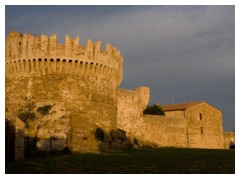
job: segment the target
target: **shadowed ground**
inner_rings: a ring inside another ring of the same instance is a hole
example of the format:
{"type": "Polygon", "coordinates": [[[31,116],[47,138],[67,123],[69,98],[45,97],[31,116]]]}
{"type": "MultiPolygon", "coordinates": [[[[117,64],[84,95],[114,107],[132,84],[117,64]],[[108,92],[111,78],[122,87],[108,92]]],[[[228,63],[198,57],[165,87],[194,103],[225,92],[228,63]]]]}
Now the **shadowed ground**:
{"type": "Polygon", "coordinates": [[[15,173],[46,173],[83,174],[89,173],[94,174],[102,174],[111,173],[116,174],[120,173],[135,174],[149,174],[153,173],[158,174],[174,174],[205,173],[212,174],[217,173],[221,174],[230,173],[235,173],[235,151],[233,150],[188,149],[164,148],[158,149],[142,149],[116,153],[90,154],[70,154],[31,159],[23,161],[16,161],[6,162],[6,174],[15,173]]]}

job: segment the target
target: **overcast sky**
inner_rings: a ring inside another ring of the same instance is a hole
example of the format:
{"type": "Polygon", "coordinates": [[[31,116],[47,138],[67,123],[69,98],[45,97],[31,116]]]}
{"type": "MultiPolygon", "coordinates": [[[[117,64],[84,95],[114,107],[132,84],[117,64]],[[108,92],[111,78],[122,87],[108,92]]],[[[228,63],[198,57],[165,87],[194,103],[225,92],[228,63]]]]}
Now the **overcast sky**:
{"type": "Polygon", "coordinates": [[[105,43],[109,42],[120,50],[124,60],[124,77],[120,87],[126,89],[134,89],[140,86],[150,86],[151,94],[150,104],[156,103],[163,104],[180,103],[196,101],[205,101],[219,109],[223,112],[223,125],[225,131],[232,131],[235,127],[235,26],[235,6],[6,6],[5,13],[6,37],[9,32],[14,30],[23,33],[29,33],[37,35],[41,33],[49,36],[57,33],[59,43],[64,43],[66,33],[71,37],[80,36],[80,44],[85,45],[87,37],[95,41],[102,40],[102,49],[105,49],[105,43]]]}

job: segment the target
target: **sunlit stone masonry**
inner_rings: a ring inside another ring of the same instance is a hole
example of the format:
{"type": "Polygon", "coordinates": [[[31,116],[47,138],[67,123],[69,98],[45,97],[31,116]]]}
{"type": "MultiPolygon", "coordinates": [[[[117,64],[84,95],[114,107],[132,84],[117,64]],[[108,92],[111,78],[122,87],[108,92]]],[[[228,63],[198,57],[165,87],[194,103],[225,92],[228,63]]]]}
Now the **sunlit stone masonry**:
{"type": "MultiPolygon", "coordinates": [[[[121,129],[125,131],[128,138],[137,147],[144,145],[149,145],[159,147],[177,147],[224,148],[221,112],[205,102],[198,105],[199,109],[189,108],[187,115],[182,115],[185,110],[181,110],[173,115],[159,116],[143,115],[143,111],[148,104],[150,97],[150,89],[147,87],[139,87],[134,90],[119,89],[119,86],[123,78],[123,58],[117,48],[107,44],[104,50],[101,47],[101,41],[93,42],[87,39],[86,46],[79,45],[79,37],[72,38],[68,36],[65,37],[65,44],[61,44],[57,43],[57,35],[47,36],[42,34],[37,36],[29,34],[22,34],[18,32],[10,32],[5,42],[6,96],[6,120],[15,124],[15,128],[19,130],[19,120],[24,122],[24,125],[21,124],[25,137],[37,138],[37,147],[43,150],[68,148],[74,152],[99,152],[102,141],[96,138],[96,133],[97,129],[101,129],[106,134],[110,134],[113,130],[121,129]],[[192,117],[189,115],[191,110],[192,117]]],[[[15,141],[20,151],[22,140],[16,129],[15,141]]]]}

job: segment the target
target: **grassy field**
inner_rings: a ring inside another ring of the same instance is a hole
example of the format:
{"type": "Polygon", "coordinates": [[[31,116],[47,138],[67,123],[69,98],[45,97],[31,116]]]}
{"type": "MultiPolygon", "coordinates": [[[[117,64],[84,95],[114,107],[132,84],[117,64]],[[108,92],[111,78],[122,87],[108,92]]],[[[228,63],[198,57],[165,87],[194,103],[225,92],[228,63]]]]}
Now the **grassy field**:
{"type": "Polygon", "coordinates": [[[220,174],[235,173],[235,150],[218,150],[196,149],[159,148],[161,149],[142,149],[116,153],[90,154],[67,154],[59,156],[52,156],[41,158],[30,159],[23,161],[14,161],[6,162],[5,174],[15,173],[19,174],[23,173],[28,174],[36,174],[40,173],[49,174],[60,174],[62,173],[67,174],[109,174],[107,173],[118,174],[122,173],[127,174],[198,174],[202,173],[209,174],[220,174]]]}

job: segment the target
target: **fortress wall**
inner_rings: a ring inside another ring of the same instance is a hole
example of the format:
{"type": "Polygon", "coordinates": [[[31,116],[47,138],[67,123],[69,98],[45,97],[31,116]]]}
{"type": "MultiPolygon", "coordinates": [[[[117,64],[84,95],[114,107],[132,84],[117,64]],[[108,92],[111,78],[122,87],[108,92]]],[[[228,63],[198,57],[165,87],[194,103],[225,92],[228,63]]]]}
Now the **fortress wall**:
{"type": "MultiPolygon", "coordinates": [[[[36,136],[44,140],[53,137],[59,138],[69,147],[74,151],[81,152],[94,152],[98,151],[98,143],[95,139],[95,131],[97,127],[101,128],[106,132],[119,128],[125,130],[128,137],[133,140],[136,139],[143,145],[155,145],[161,147],[180,147],[203,148],[223,148],[224,142],[222,124],[222,115],[220,111],[205,103],[193,106],[181,111],[167,111],[165,116],[159,116],[143,115],[143,111],[149,102],[150,92],[148,87],[140,87],[133,90],[118,89],[123,77],[122,67],[123,59],[119,50],[107,43],[105,50],[101,50],[101,41],[93,42],[88,39],[85,46],[79,45],[79,37],[72,38],[66,35],[65,44],[58,44],[56,34],[49,37],[42,34],[37,36],[26,34],[23,35],[17,32],[10,33],[5,42],[6,92],[6,117],[10,119],[14,119],[18,116],[19,110],[28,103],[28,100],[35,102],[38,107],[46,105],[53,105],[51,113],[47,116],[43,116],[35,121],[29,123],[29,128],[25,130],[26,135],[32,137],[36,136]]],[[[229,139],[228,135],[226,134],[225,144],[229,139]]],[[[38,146],[43,145],[40,142],[38,146]]]]}
{"type": "Polygon", "coordinates": [[[137,133],[141,132],[141,128],[142,122],[143,111],[147,105],[149,100],[149,94],[150,96],[149,88],[145,87],[140,87],[133,91],[134,90],[117,89],[117,127],[126,131],[129,138],[133,139],[136,135],[140,135],[137,133]]]}
{"type": "Polygon", "coordinates": [[[120,72],[114,68],[108,66],[103,64],[91,62],[88,62],[81,59],[63,58],[34,58],[32,59],[24,59],[14,60],[6,63],[6,76],[8,77],[12,77],[21,75],[25,76],[30,75],[37,75],[35,76],[50,74],[70,74],[78,77],[85,76],[89,77],[90,76],[96,76],[99,78],[105,78],[109,80],[113,80],[117,79],[116,75],[120,72]]]}
{"type": "Polygon", "coordinates": [[[226,149],[230,149],[230,145],[235,145],[235,132],[225,132],[223,133],[224,139],[224,148],[226,149]]]}
{"type": "Polygon", "coordinates": [[[194,148],[223,148],[223,134],[222,119],[222,115],[221,111],[218,110],[210,105],[206,103],[201,103],[197,105],[195,105],[186,109],[186,116],[189,121],[188,125],[189,147],[194,148]]]}
{"type": "Polygon", "coordinates": [[[187,147],[187,119],[183,117],[172,117],[156,115],[144,115],[143,118],[142,132],[142,136],[140,137],[142,145],[156,145],[159,147],[187,147]]]}
{"type": "Polygon", "coordinates": [[[101,50],[101,42],[94,42],[87,40],[86,46],[79,45],[79,37],[71,38],[66,35],[65,44],[58,44],[56,35],[49,37],[43,35],[35,36],[28,34],[21,35],[19,32],[11,32],[7,38],[5,43],[6,51],[6,101],[7,115],[10,117],[16,117],[19,109],[26,104],[28,100],[35,102],[37,106],[54,104],[54,114],[40,119],[49,124],[43,126],[36,132],[37,121],[31,124],[30,130],[27,130],[27,135],[32,136],[36,135],[41,138],[47,138],[56,136],[64,139],[69,147],[74,151],[90,152],[98,150],[97,142],[94,135],[97,127],[101,128],[107,132],[117,127],[117,87],[120,83],[122,79],[122,57],[119,50],[109,44],[106,45],[106,50],[101,50]]]}
{"type": "Polygon", "coordinates": [[[138,96],[136,91],[122,89],[118,89],[117,92],[117,107],[118,105],[117,112],[117,127],[126,131],[126,135],[127,134],[129,138],[133,138],[134,134],[135,136],[135,131],[139,129],[141,125],[141,112],[139,111],[138,104],[138,96]]]}
{"type": "Polygon", "coordinates": [[[35,36],[28,34],[23,35],[17,32],[11,32],[7,38],[5,43],[6,51],[5,49],[6,67],[6,76],[9,77],[32,75],[59,74],[69,74],[77,76],[94,76],[100,78],[104,78],[115,82],[117,87],[119,85],[122,79],[122,67],[123,59],[119,50],[107,43],[105,51],[101,50],[101,42],[99,41],[94,43],[90,40],[87,40],[86,46],[79,45],[79,36],[73,39],[68,36],[66,36],[64,45],[57,43],[57,36],[55,35],[48,37],[42,34],[38,36],[35,36]]]}
{"type": "Polygon", "coordinates": [[[45,75],[44,78],[42,76],[22,77],[17,80],[13,79],[6,79],[6,106],[8,111],[7,115],[11,117],[16,116],[19,109],[26,104],[26,98],[31,99],[31,101],[36,102],[37,106],[54,104],[54,114],[41,119],[43,123],[48,121],[47,125],[41,127],[36,135],[36,131],[37,122],[31,125],[32,127],[27,132],[27,136],[32,136],[37,135],[40,138],[46,138],[55,137],[67,140],[72,149],[76,151],[93,151],[97,150],[97,145],[94,134],[97,127],[103,128],[106,132],[116,128],[117,110],[116,90],[115,85],[111,85],[107,80],[98,81],[94,78],[85,78],[81,79],[63,75],[45,75]]]}
{"type": "Polygon", "coordinates": [[[24,160],[24,136],[25,138],[24,132],[25,126],[23,122],[20,119],[16,118],[5,118],[5,160],[24,160]]]}
{"type": "Polygon", "coordinates": [[[179,110],[177,111],[164,111],[165,115],[171,117],[180,117],[178,116],[184,117],[184,111],[183,110],[179,110]]]}
{"type": "Polygon", "coordinates": [[[17,118],[15,118],[15,160],[24,160],[24,132],[25,127],[23,122],[17,118]]]}

